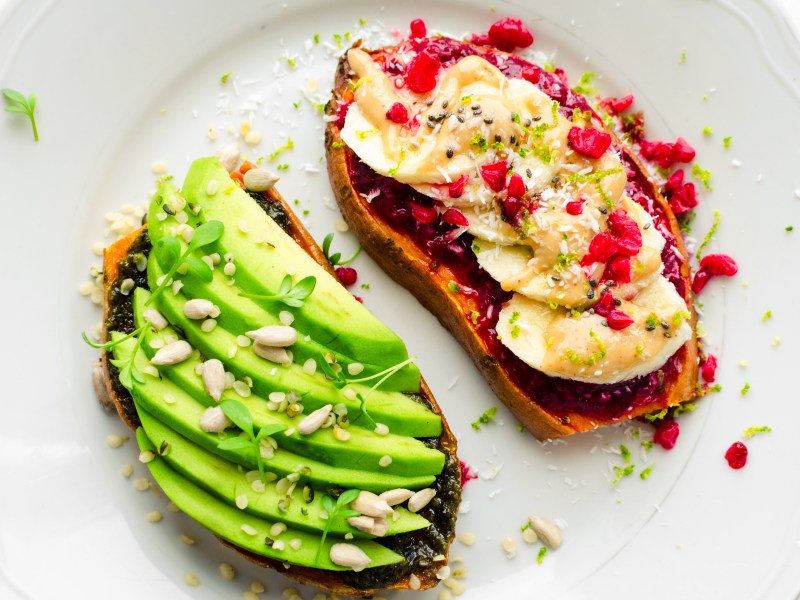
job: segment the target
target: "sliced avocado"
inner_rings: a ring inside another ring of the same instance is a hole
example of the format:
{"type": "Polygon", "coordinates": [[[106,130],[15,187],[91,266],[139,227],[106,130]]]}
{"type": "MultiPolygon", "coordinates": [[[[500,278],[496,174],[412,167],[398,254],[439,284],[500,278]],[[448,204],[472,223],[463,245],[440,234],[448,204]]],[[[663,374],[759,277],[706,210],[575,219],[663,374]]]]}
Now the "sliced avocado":
{"type": "MultiPolygon", "coordinates": [[[[249,376],[253,381],[253,391],[264,398],[274,391],[290,392],[295,391],[302,394],[304,404],[309,412],[327,404],[343,403],[352,415],[358,414],[360,403],[354,395],[348,397],[346,390],[350,387],[355,393],[367,394],[369,388],[361,384],[351,384],[342,389],[337,389],[321,372],[307,373],[301,365],[294,363],[287,366],[274,364],[256,355],[251,347],[239,347],[236,336],[220,328],[206,332],[202,331],[200,322],[187,318],[182,309],[187,299],[168,288],[155,298],[153,303],[169,322],[182,331],[186,339],[206,357],[220,359],[239,380],[249,376]]],[[[366,405],[370,417],[377,422],[386,424],[393,433],[418,437],[437,437],[441,432],[441,417],[402,393],[377,389],[368,394],[366,405]]],[[[147,266],[149,285],[154,289],[157,282],[164,274],[156,260],[149,260],[147,266]]],[[[358,425],[363,416],[351,421],[358,425]]]]}
{"type": "MultiPolygon", "coordinates": [[[[212,270],[212,280],[207,282],[190,272],[181,275],[180,280],[182,284],[181,293],[189,299],[198,298],[209,300],[221,310],[216,320],[219,326],[236,335],[240,335],[267,325],[282,325],[278,315],[281,310],[292,311],[288,306],[276,305],[267,310],[248,297],[241,295],[238,286],[230,284],[231,278],[223,274],[221,267],[212,270]]],[[[358,361],[317,342],[312,331],[299,331],[297,323],[292,323],[293,328],[298,329],[298,338],[292,348],[294,363],[303,364],[308,357],[316,360],[332,351],[338,364],[345,366],[358,361]]],[[[401,369],[381,386],[385,390],[419,392],[419,373],[414,369],[401,369]]],[[[177,221],[172,217],[161,220],[153,218],[148,225],[149,234],[153,245],[170,234],[170,230],[175,228],[177,221]]],[[[158,206],[173,206],[179,194],[172,184],[165,183],[160,187],[151,204],[151,210],[158,211],[158,206]]],[[[386,364],[376,365],[362,362],[363,371],[360,376],[372,375],[384,371],[386,364]]],[[[187,246],[186,242],[177,236],[182,252],[187,246]]],[[[190,217],[189,223],[200,224],[199,217],[190,217]]]]}
{"type": "MultiPolygon", "coordinates": [[[[437,450],[429,448],[415,438],[396,435],[392,433],[383,436],[354,425],[348,428],[349,440],[341,441],[336,439],[332,428],[321,428],[310,435],[304,436],[296,432],[288,436],[283,433],[274,435],[280,447],[334,466],[367,471],[375,471],[396,475],[436,475],[442,470],[444,463],[444,454],[437,450]],[[391,463],[383,468],[379,461],[385,456],[391,457],[391,463]]],[[[190,358],[176,365],[161,367],[159,372],[205,406],[211,406],[215,403],[206,390],[197,370],[201,363],[198,358],[190,358]]],[[[242,397],[232,389],[223,393],[222,399],[233,399],[242,402],[249,410],[257,427],[277,423],[283,424],[288,428],[295,429],[305,415],[301,414],[291,418],[284,412],[270,410],[267,406],[267,401],[254,395],[242,397]]],[[[156,351],[153,345],[160,347],[169,339],[179,337],[170,326],[158,332],[148,329],[143,333],[144,339],[141,347],[147,357],[151,358],[156,351]]],[[[136,327],[144,324],[143,314],[150,293],[139,287],[134,293],[133,305],[136,327]]]]}
{"type": "MultiPolygon", "coordinates": [[[[316,287],[301,309],[293,311],[299,329],[314,332],[314,338],[321,344],[365,364],[379,360],[384,369],[400,363],[409,357],[402,341],[373,315],[304,251],[239,187],[234,183],[216,158],[197,159],[192,163],[181,191],[186,201],[200,208],[200,215],[205,221],[218,220],[225,224],[225,231],[216,246],[220,254],[232,253],[236,266],[236,284],[247,293],[269,295],[276,294],[287,272],[292,271],[298,278],[312,276],[316,277],[316,287]],[[207,192],[218,186],[218,191],[211,195],[207,192]]],[[[411,364],[403,368],[419,377],[418,370],[411,364]]]]}
{"type": "MultiPolygon", "coordinates": [[[[243,495],[247,498],[246,510],[259,517],[282,522],[291,527],[320,532],[326,523],[318,514],[323,510],[320,494],[312,495],[306,499],[302,487],[297,488],[287,497],[291,500],[282,505],[288,494],[276,491],[276,483],[267,483],[263,492],[254,491],[241,468],[237,465],[200,448],[159,421],[144,410],[139,410],[142,426],[156,448],[166,448],[160,455],[174,471],[229,504],[236,506],[237,498],[243,495]]],[[[401,507],[396,507],[394,518],[388,519],[388,535],[393,535],[426,527],[430,524],[426,519],[401,507]]],[[[350,533],[356,537],[373,537],[350,526],[340,517],[332,522],[329,532],[336,534],[350,533]]]]}
{"type": "MultiPolygon", "coordinates": [[[[141,350],[134,359],[134,363],[141,375],[141,381],[132,378],[131,392],[138,410],[143,410],[196,444],[209,451],[252,470],[258,469],[258,465],[253,452],[249,450],[222,450],[217,447],[222,440],[238,434],[233,430],[227,430],[219,434],[205,432],[200,426],[200,419],[206,407],[182,389],[166,379],[147,374],[145,370],[151,365],[141,350]]],[[[280,477],[299,472],[301,482],[307,481],[316,487],[324,489],[334,486],[367,490],[377,493],[397,488],[418,489],[428,486],[435,480],[435,476],[404,476],[334,467],[278,447],[271,458],[264,459],[265,466],[280,477]]],[[[136,340],[131,338],[116,345],[113,350],[115,361],[128,361],[136,345],[136,340]]],[[[113,331],[110,338],[116,342],[125,336],[113,331]]]]}
{"type": "MultiPolygon", "coordinates": [[[[329,535],[321,552],[317,553],[321,542],[321,535],[290,528],[278,535],[272,535],[270,530],[277,521],[269,521],[228,505],[176,473],[158,456],[156,448],[148,438],[143,429],[139,428],[136,434],[141,451],[150,450],[156,457],[147,464],[152,476],[172,502],[183,512],[206,527],[216,535],[239,547],[259,555],[297,565],[337,571],[350,570],[332,562],[329,557],[331,545],[345,541],[340,537],[329,535]],[[275,548],[275,541],[281,541],[282,551],[275,548]],[[267,538],[271,540],[270,544],[264,543],[267,538]],[[320,561],[316,562],[318,553],[320,561]]],[[[403,557],[374,541],[353,539],[348,542],[359,547],[371,560],[368,568],[403,562],[403,557]]]]}

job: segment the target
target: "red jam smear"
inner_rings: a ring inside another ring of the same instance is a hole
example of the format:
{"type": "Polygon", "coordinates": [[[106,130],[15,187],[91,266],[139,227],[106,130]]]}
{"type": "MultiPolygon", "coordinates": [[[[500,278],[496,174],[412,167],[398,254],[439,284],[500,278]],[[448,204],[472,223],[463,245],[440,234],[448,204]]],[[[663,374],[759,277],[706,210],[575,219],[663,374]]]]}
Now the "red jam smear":
{"type": "MultiPolygon", "coordinates": [[[[424,224],[412,214],[412,206],[434,208],[432,199],[393,179],[379,175],[348,150],[346,154],[352,184],[357,193],[367,195],[377,190],[381,192],[369,204],[370,210],[393,229],[413,241],[420,250],[429,257],[431,271],[442,265],[452,271],[459,283],[460,293],[474,300],[478,307],[475,328],[490,355],[494,356],[512,381],[545,410],[562,418],[574,413],[590,419],[609,420],[623,417],[634,408],[654,402],[666,383],[676,377],[685,352],[683,347],[658,370],[634,379],[610,385],[585,383],[545,375],[523,362],[498,340],[496,326],[500,310],[512,294],[503,290],[479,265],[471,248],[473,237],[465,233],[455,238],[457,227],[438,218],[424,224]]],[[[510,78],[530,78],[532,71],[538,75],[537,87],[558,103],[563,114],[571,119],[573,109],[590,110],[585,98],[573,92],[557,74],[547,72],[517,56],[477,47],[452,39],[440,37],[429,39],[413,39],[403,43],[399,50],[419,52],[425,50],[439,57],[444,69],[466,56],[478,54],[510,78]]],[[[629,180],[625,192],[654,217],[655,225],[666,241],[662,256],[665,276],[685,298],[686,289],[681,274],[682,259],[665,213],[647,192],[650,188],[646,180],[628,163],[629,180]]],[[[374,58],[388,75],[403,75],[404,66],[392,54],[378,54],[374,58]]],[[[342,105],[337,121],[343,123],[347,105],[342,105]]]]}

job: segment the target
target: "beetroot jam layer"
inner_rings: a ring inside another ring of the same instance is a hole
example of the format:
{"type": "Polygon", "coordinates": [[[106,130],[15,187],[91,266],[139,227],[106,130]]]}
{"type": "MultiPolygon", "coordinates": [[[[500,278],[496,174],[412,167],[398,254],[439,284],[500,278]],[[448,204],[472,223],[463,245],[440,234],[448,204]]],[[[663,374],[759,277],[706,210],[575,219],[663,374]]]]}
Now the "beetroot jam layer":
{"type": "MultiPolygon", "coordinates": [[[[625,416],[632,408],[654,402],[663,388],[664,382],[676,377],[685,352],[684,346],[655,372],[613,385],[590,384],[548,376],[530,367],[504,346],[497,338],[496,325],[501,307],[511,296],[480,267],[471,248],[473,237],[465,232],[456,238],[456,227],[437,219],[429,224],[420,223],[411,215],[411,202],[427,207],[433,206],[433,201],[407,185],[377,174],[348,149],[346,153],[351,182],[357,194],[374,196],[367,208],[394,230],[411,239],[430,260],[430,269],[435,270],[438,264],[449,268],[456,277],[461,293],[473,299],[479,307],[474,326],[489,354],[495,357],[510,379],[541,407],[553,414],[563,418],[570,414],[606,421],[625,416]]],[[[588,111],[589,107],[583,97],[574,93],[558,75],[542,70],[517,56],[475,47],[449,38],[435,38],[406,41],[401,48],[417,52],[427,48],[440,58],[444,68],[450,66],[465,56],[478,54],[496,66],[509,78],[520,77],[524,70],[536,69],[539,75],[538,87],[559,104],[563,113],[571,118],[573,108],[588,111]]],[[[664,213],[648,193],[646,182],[634,176],[626,186],[627,193],[650,213],[666,241],[662,256],[665,277],[675,285],[678,292],[684,297],[685,284],[680,275],[681,257],[664,213]]],[[[400,75],[403,71],[401,64],[390,54],[377,53],[374,57],[388,75],[400,75]]],[[[343,124],[346,105],[338,116],[343,124]]]]}

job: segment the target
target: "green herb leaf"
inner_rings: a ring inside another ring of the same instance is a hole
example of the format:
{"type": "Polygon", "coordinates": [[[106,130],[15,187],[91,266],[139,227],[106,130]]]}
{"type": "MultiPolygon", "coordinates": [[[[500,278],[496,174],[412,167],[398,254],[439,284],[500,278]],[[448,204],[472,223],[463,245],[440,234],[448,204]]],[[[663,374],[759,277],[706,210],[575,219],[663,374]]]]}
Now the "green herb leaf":
{"type": "Polygon", "coordinates": [[[206,246],[219,240],[224,232],[224,224],[220,221],[214,220],[203,224],[196,228],[193,233],[191,242],[189,244],[189,252],[194,251],[202,247],[206,246]]]}
{"type": "Polygon", "coordinates": [[[275,434],[287,430],[287,425],[279,423],[274,423],[272,424],[268,424],[261,427],[258,433],[257,440],[258,442],[268,436],[271,436],[275,434]]]}
{"type": "Polygon", "coordinates": [[[185,257],[184,262],[188,267],[190,271],[205,283],[210,283],[213,279],[213,272],[207,263],[195,256],[189,256],[185,257]]]}
{"type": "Polygon", "coordinates": [[[310,296],[314,289],[316,284],[316,278],[313,276],[309,276],[302,279],[296,284],[292,288],[289,293],[290,297],[300,300],[304,300],[310,296]]]}
{"type": "Polygon", "coordinates": [[[240,436],[235,436],[224,439],[217,444],[217,448],[221,450],[230,450],[252,449],[253,445],[251,441],[240,436]]]}
{"type": "Polygon", "coordinates": [[[35,119],[36,95],[32,93],[26,98],[23,94],[16,90],[6,88],[2,90],[2,94],[5,98],[8,105],[5,110],[11,112],[23,113],[28,117],[31,123],[35,142],[39,142],[39,137],[35,119]]]}
{"type": "Polygon", "coordinates": [[[234,424],[251,437],[251,439],[255,437],[253,433],[253,421],[252,416],[246,406],[238,400],[224,400],[219,404],[223,412],[234,424]]]}
{"type": "Polygon", "coordinates": [[[181,250],[180,242],[174,237],[166,237],[159,240],[156,245],[156,258],[160,266],[167,272],[174,267],[180,258],[181,250]]]}
{"type": "Polygon", "coordinates": [[[330,496],[324,495],[322,498],[322,503],[323,507],[328,514],[328,520],[330,520],[335,510],[335,506],[334,501],[330,496]]]}
{"type": "Polygon", "coordinates": [[[346,506],[355,500],[360,494],[360,490],[356,489],[351,489],[341,493],[336,503],[339,508],[346,506]]]}
{"type": "Polygon", "coordinates": [[[355,510],[350,509],[348,510],[338,510],[337,515],[341,518],[346,520],[346,519],[357,516],[359,516],[362,514],[360,512],[355,510]]]}

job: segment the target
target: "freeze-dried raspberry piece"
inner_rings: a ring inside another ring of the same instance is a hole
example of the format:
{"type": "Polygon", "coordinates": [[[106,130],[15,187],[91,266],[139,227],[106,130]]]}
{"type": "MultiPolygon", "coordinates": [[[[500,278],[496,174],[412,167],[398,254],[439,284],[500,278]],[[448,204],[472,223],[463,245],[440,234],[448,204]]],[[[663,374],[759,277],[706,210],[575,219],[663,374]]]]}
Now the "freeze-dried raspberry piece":
{"type": "Polygon", "coordinates": [[[506,188],[506,178],[508,170],[508,164],[504,161],[499,161],[494,163],[483,165],[480,168],[482,178],[493,191],[499,192],[506,188]]]}
{"type": "Polygon", "coordinates": [[[425,93],[435,89],[437,82],[437,76],[441,66],[439,59],[425,52],[421,52],[412,59],[405,74],[405,83],[407,88],[414,93],[425,93]]]}
{"type": "Polygon", "coordinates": [[[591,127],[582,128],[576,127],[572,127],[568,133],[568,139],[571,146],[579,153],[594,159],[600,158],[608,149],[611,143],[611,135],[597,130],[591,127]]]}
{"type": "Polygon", "coordinates": [[[408,121],[409,117],[407,108],[401,103],[395,102],[386,113],[386,118],[391,121],[398,124],[404,124],[408,121]]]}
{"type": "Polygon", "coordinates": [[[413,19],[410,24],[410,38],[422,38],[426,37],[427,33],[427,28],[425,22],[421,19],[413,19]]]}
{"type": "Polygon", "coordinates": [[[608,219],[609,230],[614,237],[617,245],[617,253],[627,256],[635,256],[640,250],[642,246],[642,236],[638,224],[622,209],[616,210],[609,214],[608,219]]]}
{"type": "Polygon", "coordinates": [[[508,184],[507,193],[509,197],[521,198],[525,195],[526,191],[526,187],[523,179],[520,175],[515,173],[511,177],[508,184]]]}
{"type": "Polygon", "coordinates": [[[492,24],[488,33],[488,37],[492,45],[497,48],[507,52],[511,52],[516,48],[526,48],[533,44],[534,39],[531,33],[518,18],[509,17],[501,19],[492,24]]]}
{"type": "Polygon", "coordinates": [[[668,450],[672,449],[675,445],[680,432],[678,423],[674,420],[669,420],[660,424],[654,433],[653,440],[657,444],[661,445],[664,449],[668,450]]]}

